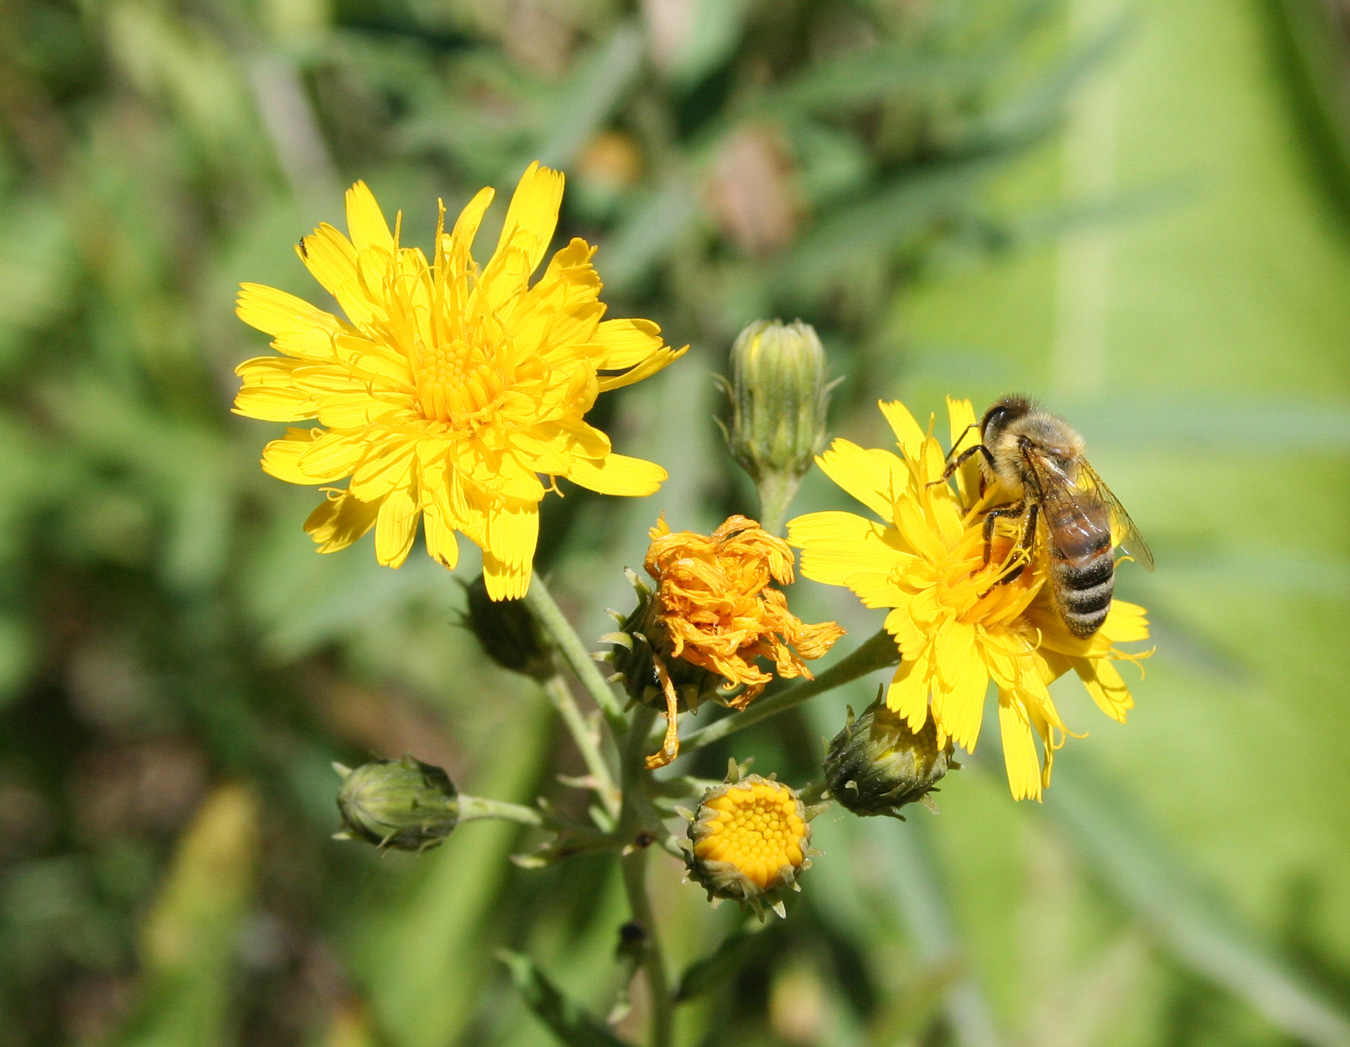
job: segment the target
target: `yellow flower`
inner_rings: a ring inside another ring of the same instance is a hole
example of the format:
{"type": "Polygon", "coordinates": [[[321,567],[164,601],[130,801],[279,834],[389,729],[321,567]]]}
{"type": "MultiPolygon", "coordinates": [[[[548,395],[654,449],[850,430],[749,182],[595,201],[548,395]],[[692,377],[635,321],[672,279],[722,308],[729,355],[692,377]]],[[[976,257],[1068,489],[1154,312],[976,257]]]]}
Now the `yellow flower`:
{"type": "Polygon", "coordinates": [[[742,692],[724,703],[739,710],[755,699],[775,676],[757,660],[768,659],[781,678],[812,677],[804,662],[823,656],[845,631],[833,622],[807,625],[789,611],[785,595],[771,583],[788,584],[793,580],[793,554],[785,541],[766,532],[753,520],[735,514],[708,536],[690,532],[671,532],[662,517],[650,531],[651,543],[643,566],[658,585],[654,593],[641,588],[639,606],[616,637],[625,649],[615,652],[616,664],[641,702],[657,697],[651,681],[658,680],[667,716],[667,734],[662,751],[647,761],[653,767],[669,763],[678,753],[676,719],[682,703],[690,709],[722,688],[745,687],[742,692]],[[686,672],[680,662],[695,669],[686,672]]]}
{"type": "MultiPolygon", "coordinates": [[[[1116,599],[1103,626],[1089,638],[1074,637],[1055,610],[1047,586],[1044,559],[1035,555],[1015,579],[998,583],[1016,552],[1016,538],[997,534],[989,564],[984,564],[984,512],[1004,500],[995,486],[982,496],[978,466],[972,460],[956,472],[953,485],[942,481],[944,450],[898,401],[879,405],[896,436],[902,457],[881,449],[866,450],[840,438],[817,460],[829,478],[887,522],[881,524],[847,512],[812,513],[789,522],[789,542],[803,550],[802,571],[807,578],[852,589],[867,606],[890,608],[884,626],[896,640],[902,658],[885,700],[917,733],[931,714],[942,746],[948,737],[973,752],[980,729],[989,681],[997,686],[999,722],[1009,783],[1015,799],[1038,798],[1050,780],[1053,755],[1068,732],[1052,701],[1046,685],[1073,668],[1100,709],[1122,723],[1133,700],[1113,661],[1141,657],[1121,651],[1115,644],[1148,638],[1144,608],[1116,599]],[[1044,761],[1038,755],[1034,738],[1040,738],[1044,761]]],[[[953,441],[976,421],[969,401],[947,399],[953,441]]]]}
{"type": "Polygon", "coordinates": [[[751,775],[741,779],[735,770],[730,780],[707,791],[692,817],[685,849],[690,875],[707,890],[710,899],[733,899],[754,909],[762,917],[765,906],[784,916],[782,897],[788,888],[801,890],[796,878],[811,864],[809,814],[793,789],[771,778],[751,775]]]}
{"type": "Polygon", "coordinates": [[[612,453],[608,436],[582,421],[600,393],[650,377],[685,352],[664,346],[657,325],[642,319],[602,320],[601,283],[590,262],[594,247],[577,238],[555,254],[539,281],[529,284],[553,237],[563,188],[563,174],[532,163],[516,188],[495,253],[481,270],[469,251],[494,190],[479,191],[447,233],[442,204],[432,261],[416,248],[401,247],[368,187],[360,181],[345,194],[349,238],[325,223],[299,243],[298,253],[316,280],[338,300],[344,319],[276,289],[245,283],[238,300],[239,317],[272,336],[279,355],[250,359],[236,370],[244,381],[234,407],[239,414],[270,421],[318,420],[266,445],[261,463],[266,472],[290,483],[324,485],[350,478],[345,489],[332,489],[304,525],[323,553],[345,548],[373,527],[378,562],[396,568],[406,559],[422,521],[429,555],[451,569],[458,561],[456,530],[482,548],[487,591],[493,600],[520,598],[527,592],[538,531],[538,504],[559,476],[599,493],[638,496],[654,493],[668,474],[653,463],[612,453]]]}

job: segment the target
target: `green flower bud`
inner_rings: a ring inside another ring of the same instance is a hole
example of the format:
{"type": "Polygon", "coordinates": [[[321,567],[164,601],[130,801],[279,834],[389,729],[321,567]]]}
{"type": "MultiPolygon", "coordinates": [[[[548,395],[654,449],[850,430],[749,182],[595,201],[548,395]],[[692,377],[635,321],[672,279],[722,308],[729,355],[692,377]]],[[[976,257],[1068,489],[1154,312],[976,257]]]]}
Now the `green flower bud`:
{"type": "Polygon", "coordinates": [[[714,904],[728,898],[754,910],[762,920],[766,907],[784,916],[783,898],[788,890],[800,891],[798,876],[811,865],[811,856],[819,853],[810,847],[810,816],[795,790],[769,776],[750,775],[742,779],[733,761],[727,782],[706,791],[690,821],[687,841],[682,842],[690,878],[704,887],[714,904]]]}
{"type": "Polygon", "coordinates": [[[421,851],[436,846],[453,831],[458,821],[457,790],[444,770],[406,755],[398,760],[382,760],[361,765],[353,770],[334,764],[343,781],[337,796],[337,804],[348,834],[379,846],[421,851]]]}
{"type": "Polygon", "coordinates": [[[725,431],[732,458],[748,472],[760,490],[763,518],[775,519],[770,509],[785,510],[801,479],[825,444],[830,384],[823,347],[813,327],[799,320],[789,323],[759,320],[748,325],[737,338],[730,352],[730,381],[725,383],[731,403],[730,427],[725,431]]]}
{"type": "Polygon", "coordinates": [[[484,652],[496,663],[509,670],[543,680],[552,676],[555,670],[551,648],[533,616],[522,600],[493,601],[488,595],[482,574],[467,588],[468,608],[466,623],[478,640],[484,652]]]}
{"type": "Polygon", "coordinates": [[[936,812],[936,806],[928,794],[947,772],[960,766],[952,759],[953,745],[949,738],[943,748],[938,748],[936,726],[931,715],[917,734],[911,731],[905,719],[887,707],[880,697],[855,720],[850,708],[848,724],[828,745],[823,772],[832,797],[853,813],[862,816],[885,815],[903,818],[898,810],[914,800],[936,812]]]}

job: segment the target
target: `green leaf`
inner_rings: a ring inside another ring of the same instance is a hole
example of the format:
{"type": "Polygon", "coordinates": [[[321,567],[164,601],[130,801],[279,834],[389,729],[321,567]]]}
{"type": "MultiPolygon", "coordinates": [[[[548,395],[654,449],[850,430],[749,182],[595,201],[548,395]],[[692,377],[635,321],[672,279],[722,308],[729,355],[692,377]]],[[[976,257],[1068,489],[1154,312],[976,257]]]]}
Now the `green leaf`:
{"type": "Polygon", "coordinates": [[[553,1033],[563,1043],[572,1047],[627,1047],[604,1024],[562,993],[541,973],[530,959],[524,955],[503,949],[498,952],[498,957],[507,967],[512,980],[527,1006],[553,1033]]]}

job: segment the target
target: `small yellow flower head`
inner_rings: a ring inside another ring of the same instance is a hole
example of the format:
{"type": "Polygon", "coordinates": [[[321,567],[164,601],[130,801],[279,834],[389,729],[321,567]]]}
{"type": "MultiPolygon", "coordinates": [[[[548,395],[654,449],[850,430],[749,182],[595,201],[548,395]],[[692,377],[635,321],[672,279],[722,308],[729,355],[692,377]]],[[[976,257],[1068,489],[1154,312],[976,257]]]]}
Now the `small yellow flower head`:
{"type": "Polygon", "coordinates": [[[493,601],[488,595],[484,578],[480,575],[467,589],[467,614],[465,622],[478,640],[485,654],[502,667],[541,680],[551,677],[555,670],[552,649],[532,614],[521,600],[493,601]]]}
{"type": "Polygon", "coordinates": [[[824,447],[829,396],[826,356],[814,328],[798,319],[790,324],[761,320],[749,324],[737,338],[730,352],[730,381],[726,383],[732,411],[727,437],[730,454],[762,488],[766,482],[790,483],[793,489],[811,466],[814,456],[824,447]]]}
{"type": "MultiPolygon", "coordinates": [[[[918,733],[932,716],[940,748],[950,739],[972,752],[980,733],[988,684],[995,683],[1005,763],[1013,797],[1039,799],[1050,780],[1053,755],[1068,733],[1048,692],[1048,684],[1073,668],[1103,712],[1122,723],[1133,701],[1114,661],[1140,659],[1115,645],[1148,638],[1144,608],[1116,599],[1103,626],[1089,638],[1075,637],[1064,624],[1047,590],[1045,557],[1036,555],[1015,578],[1006,579],[1017,542],[1014,536],[997,532],[989,562],[985,563],[983,529],[988,508],[1008,501],[996,486],[984,491],[976,461],[966,462],[949,483],[942,480],[945,452],[901,403],[879,404],[897,438],[901,456],[882,449],[867,450],[840,438],[816,461],[830,478],[879,517],[881,522],[845,512],[815,512],[789,522],[789,543],[803,550],[802,571],[807,578],[852,589],[867,606],[889,609],[884,625],[897,644],[902,658],[886,694],[886,703],[918,733]]],[[[953,441],[976,422],[969,400],[947,400],[953,441]]]]}
{"type": "Polygon", "coordinates": [[[679,744],[674,734],[675,718],[681,709],[693,709],[710,697],[740,710],[754,700],[775,675],[758,660],[767,659],[779,677],[812,677],[804,662],[822,656],[845,631],[833,622],[807,625],[789,611],[785,595],[772,583],[787,584],[793,580],[793,555],[786,542],[763,531],[756,522],[739,515],[730,517],[711,535],[670,531],[662,518],[650,532],[652,540],[644,566],[656,583],[655,591],[639,586],[639,605],[618,633],[607,637],[617,643],[613,659],[633,698],[649,705],[664,701],[670,729],[664,754],[672,760],[679,744]],[[734,697],[726,696],[727,689],[744,688],[734,697]]]}
{"type": "Polygon", "coordinates": [[[345,548],[373,528],[377,561],[396,568],[407,558],[421,522],[429,555],[451,569],[458,563],[457,531],[482,548],[487,592],[493,600],[521,598],[528,588],[538,531],[538,504],[559,476],[603,494],[638,496],[654,493],[667,474],[653,463],[613,453],[607,435],[582,421],[600,394],[651,376],[683,353],[665,346],[656,324],[640,319],[602,320],[601,283],[590,261],[595,248],[577,238],[555,254],[539,280],[529,283],[553,239],[563,188],[562,174],[532,163],[515,190],[495,252],[481,269],[469,251],[494,193],[481,190],[446,232],[443,207],[432,256],[400,244],[367,186],[359,181],[346,194],[348,237],[326,223],[299,242],[299,257],[346,314],[340,318],[274,288],[245,283],[237,300],[240,319],[273,336],[278,355],[248,360],[236,370],[244,381],[233,408],[245,416],[280,422],[317,421],[266,445],[263,470],[292,484],[331,485],[347,478],[346,488],[325,487],[326,498],[304,525],[323,553],[345,548]]]}
{"type": "Polygon", "coordinates": [[[899,809],[916,800],[936,812],[936,807],[928,794],[950,769],[958,766],[951,758],[954,746],[949,738],[944,746],[938,746],[936,725],[931,716],[917,733],[879,698],[855,719],[850,709],[848,724],[828,745],[824,766],[825,780],[834,799],[857,816],[888,815],[903,819],[899,809]]]}
{"type": "Polygon", "coordinates": [[[753,909],[762,920],[766,907],[784,916],[782,898],[788,889],[799,890],[798,877],[811,864],[810,831],[807,811],[795,791],[774,779],[753,775],[740,779],[734,769],[729,781],[706,792],[693,815],[684,847],[691,878],[703,886],[711,900],[731,899],[753,909]]]}
{"type": "Polygon", "coordinates": [[[456,804],[457,790],[444,770],[406,755],[400,759],[375,761],[350,770],[340,765],[334,765],[344,780],[337,796],[337,805],[349,834],[378,846],[420,851],[436,846],[454,830],[459,819],[456,804]]]}

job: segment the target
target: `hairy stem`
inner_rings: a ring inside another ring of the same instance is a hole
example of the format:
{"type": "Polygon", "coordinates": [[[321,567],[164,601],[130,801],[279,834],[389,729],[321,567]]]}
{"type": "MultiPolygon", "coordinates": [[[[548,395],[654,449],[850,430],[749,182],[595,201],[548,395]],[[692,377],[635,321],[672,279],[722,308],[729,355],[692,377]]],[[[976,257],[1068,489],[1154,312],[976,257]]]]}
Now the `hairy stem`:
{"type": "Polygon", "coordinates": [[[553,599],[537,571],[533,576],[524,601],[538,622],[547,632],[589,696],[594,701],[617,738],[624,737],[628,727],[621,704],[610,686],[605,680],[587,648],[553,599]]]}
{"type": "Polygon", "coordinates": [[[647,847],[635,841],[645,828],[645,813],[648,803],[647,790],[652,778],[645,764],[646,737],[655,719],[655,710],[640,705],[634,713],[632,725],[625,738],[622,756],[623,808],[620,825],[621,836],[630,841],[628,850],[621,858],[623,879],[633,921],[641,927],[644,937],[642,964],[649,990],[652,1047],[670,1047],[673,1037],[673,1005],[663,952],[646,887],[647,847]]]}
{"type": "Polygon", "coordinates": [[[595,786],[595,790],[605,811],[616,820],[620,811],[622,795],[600,746],[599,740],[577,704],[570,687],[561,675],[555,675],[542,683],[542,687],[562,719],[582,756],[595,786]]]}
{"type": "Polygon", "coordinates": [[[785,473],[771,473],[759,479],[756,484],[760,502],[760,525],[767,532],[776,536],[782,536],[791,502],[801,482],[801,477],[785,473]]]}
{"type": "Polygon", "coordinates": [[[484,819],[494,819],[511,821],[530,826],[544,826],[546,819],[542,812],[534,808],[508,802],[461,794],[448,802],[447,806],[458,811],[458,823],[484,819]]]}

